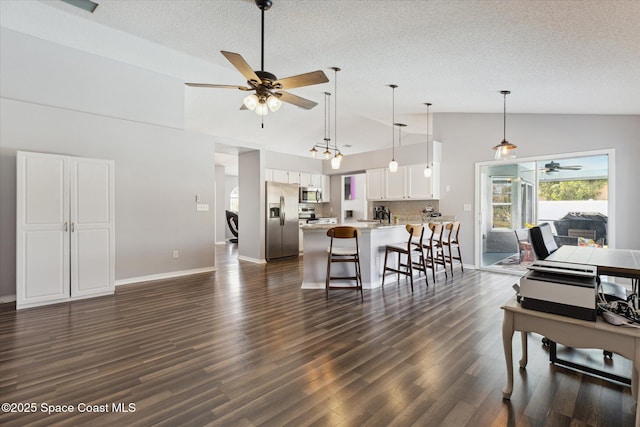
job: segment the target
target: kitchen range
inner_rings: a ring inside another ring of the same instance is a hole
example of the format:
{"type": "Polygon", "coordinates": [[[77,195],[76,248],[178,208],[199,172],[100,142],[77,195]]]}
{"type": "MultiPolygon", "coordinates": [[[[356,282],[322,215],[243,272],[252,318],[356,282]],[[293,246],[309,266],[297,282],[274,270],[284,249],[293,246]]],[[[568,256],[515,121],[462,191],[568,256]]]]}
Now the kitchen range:
{"type": "Polygon", "coordinates": [[[305,222],[308,224],[337,224],[337,217],[317,217],[315,207],[299,206],[298,211],[298,217],[301,224],[305,222]]]}

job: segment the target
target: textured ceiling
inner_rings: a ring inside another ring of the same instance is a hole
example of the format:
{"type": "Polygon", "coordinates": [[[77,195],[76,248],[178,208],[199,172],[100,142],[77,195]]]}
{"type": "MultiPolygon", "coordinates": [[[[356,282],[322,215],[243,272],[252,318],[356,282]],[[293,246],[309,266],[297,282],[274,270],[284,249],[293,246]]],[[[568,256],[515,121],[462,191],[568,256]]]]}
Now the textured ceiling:
{"type": "MultiPolygon", "coordinates": [[[[640,1],[533,1],[274,0],[274,5],[265,15],[265,68],[280,78],[324,68],[331,82],[327,84],[290,90],[295,94],[315,100],[321,105],[308,112],[286,104],[279,112],[266,116],[263,130],[258,116],[248,111],[238,111],[244,93],[235,90],[186,88],[185,127],[214,135],[226,144],[257,148],[266,144],[271,150],[303,154],[323,137],[322,92],[334,91],[333,72],[326,68],[339,65],[343,71],[338,74],[338,143],[353,145],[345,153],[366,151],[390,145],[391,95],[390,83],[396,83],[396,120],[408,123],[404,143],[424,141],[426,101],[433,102],[432,112],[502,112],[502,88],[513,91],[507,100],[508,113],[598,114],[640,114],[640,1]]],[[[260,67],[260,12],[252,0],[101,0],[94,15],[59,1],[2,1],[2,26],[190,81],[237,85],[245,81],[220,53],[220,49],[240,53],[255,70],[260,67]]]]}

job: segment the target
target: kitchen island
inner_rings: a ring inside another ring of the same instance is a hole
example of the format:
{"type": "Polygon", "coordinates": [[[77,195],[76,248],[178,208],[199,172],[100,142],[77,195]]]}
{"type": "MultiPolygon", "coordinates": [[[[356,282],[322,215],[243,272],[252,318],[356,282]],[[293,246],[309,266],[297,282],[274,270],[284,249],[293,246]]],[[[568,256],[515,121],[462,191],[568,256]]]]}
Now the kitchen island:
{"type": "MultiPolygon", "coordinates": [[[[365,222],[361,223],[347,224],[361,229],[361,236],[359,240],[361,273],[363,288],[368,289],[380,287],[382,282],[382,273],[384,265],[385,246],[392,243],[407,242],[409,236],[404,225],[394,225],[365,222]]],[[[325,289],[327,259],[327,251],[331,239],[326,235],[328,229],[336,225],[329,224],[302,225],[304,244],[304,258],[303,262],[304,274],[302,289],[325,289]]],[[[332,264],[332,276],[346,276],[353,275],[353,265],[348,263],[332,264]]],[[[335,239],[333,247],[352,247],[356,241],[352,239],[335,239]]],[[[396,275],[389,275],[386,282],[392,283],[396,281],[396,275]]],[[[397,256],[389,257],[389,265],[397,263],[397,256]]],[[[354,281],[345,281],[346,284],[356,285],[354,281]]],[[[424,235],[429,235],[430,231],[426,231],[424,235]]]]}

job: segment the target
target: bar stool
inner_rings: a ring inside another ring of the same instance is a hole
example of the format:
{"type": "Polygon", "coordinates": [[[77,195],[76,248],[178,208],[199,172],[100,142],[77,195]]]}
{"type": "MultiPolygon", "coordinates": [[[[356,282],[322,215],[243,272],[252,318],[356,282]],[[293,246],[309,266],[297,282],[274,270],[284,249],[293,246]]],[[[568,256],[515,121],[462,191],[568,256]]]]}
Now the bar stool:
{"type": "Polygon", "coordinates": [[[442,243],[443,231],[443,225],[440,223],[429,222],[428,226],[431,231],[431,234],[427,242],[422,246],[427,250],[426,261],[427,268],[432,269],[432,276],[435,283],[435,276],[437,265],[442,265],[445,273],[445,278],[448,278],[446,267],[446,262],[444,256],[444,252],[442,243]]]}
{"type": "Polygon", "coordinates": [[[327,231],[327,236],[331,237],[330,245],[328,249],[326,282],[325,286],[326,292],[326,299],[328,299],[330,289],[352,289],[359,290],[363,301],[363,292],[359,254],[359,246],[358,239],[362,232],[358,228],[350,226],[338,226],[332,228],[327,231]],[[334,263],[353,263],[355,270],[354,276],[331,276],[331,265],[334,263]],[[334,239],[355,239],[355,245],[350,247],[334,247],[334,239]],[[350,286],[346,285],[338,286],[330,286],[330,280],[354,280],[357,286],[350,286]]]}
{"type": "Polygon", "coordinates": [[[401,274],[409,277],[412,291],[413,293],[413,270],[414,268],[425,273],[425,280],[427,266],[423,250],[423,243],[424,227],[420,225],[415,225],[407,224],[406,229],[409,234],[407,243],[390,244],[385,246],[385,255],[382,282],[382,286],[384,286],[387,271],[397,273],[398,283],[401,274]],[[387,262],[389,253],[398,253],[398,264],[397,268],[387,266],[387,262]],[[414,262],[412,256],[414,252],[419,254],[419,262],[414,262]],[[402,263],[402,255],[406,255],[407,259],[406,263],[402,263]]]}
{"type": "Polygon", "coordinates": [[[442,240],[442,246],[447,248],[446,263],[450,264],[451,272],[453,277],[453,260],[458,260],[460,263],[461,272],[465,272],[464,271],[459,244],[459,235],[460,225],[459,221],[455,221],[447,224],[445,228],[449,231],[446,240],[442,240]],[[454,247],[457,251],[458,255],[454,257],[452,251],[454,247]]]}

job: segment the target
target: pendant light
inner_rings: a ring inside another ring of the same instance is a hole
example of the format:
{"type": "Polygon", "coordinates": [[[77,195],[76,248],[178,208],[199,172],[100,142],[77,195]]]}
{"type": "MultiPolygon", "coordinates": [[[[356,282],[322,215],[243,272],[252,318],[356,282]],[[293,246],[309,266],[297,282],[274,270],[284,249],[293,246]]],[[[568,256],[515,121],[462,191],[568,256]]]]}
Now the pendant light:
{"type": "Polygon", "coordinates": [[[503,126],[503,139],[501,143],[493,147],[493,150],[495,150],[495,160],[503,160],[515,157],[512,153],[513,150],[517,148],[517,146],[508,142],[506,139],[506,95],[510,94],[511,92],[507,90],[504,90],[500,92],[504,97],[504,103],[503,126]]]}
{"type": "Polygon", "coordinates": [[[337,72],[341,70],[340,68],[336,67],[331,67],[334,71],[334,144],[336,152],[334,156],[331,160],[331,165],[332,169],[339,169],[343,156],[340,151],[338,147],[337,140],[337,72]]]}
{"type": "Polygon", "coordinates": [[[337,67],[331,67],[334,71],[334,86],[335,90],[334,105],[335,105],[334,112],[334,143],[331,145],[331,134],[330,123],[331,111],[330,106],[331,104],[329,98],[332,94],[325,91],[324,132],[324,144],[316,144],[309,150],[311,155],[315,158],[319,152],[318,149],[324,149],[322,155],[325,160],[331,160],[331,165],[332,169],[339,169],[342,160],[344,156],[339,149],[337,143],[337,72],[342,70],[337,67]]]}
{"type": "Polygon", "coordinates": [[[425,168],[423,172],[425,178],[430,178],[432,175],[432,169],[430,168],[429,155],[430,148],[429,147],[429,107],[433,104],[429,103],[424,103],[427,107],[427,138],[426,142],[427,154],[427,159],[425,168]]]}
{"type": "MultiPolygon", "coordinates": [[[[399,147],[401,147],[401,138],[402,128],[407,126],[406,124],[402,123],[394,123],[394,127],[395,125],[398,129],[398,135],[399,147]]],[[[397,162],[396,165],[396,170],[390,172],[395,172],[397,169],[397,162]]]]}
{"type": "Polygon", "coordinates": [[[392,159],[388,165],[390,173],[395,173],[398,168],[398,164],[395,160],[395,132],[394,128],[395,124],[395,90],[398,86],[394,84],[389,85],[392,89],[392,159]]]}

